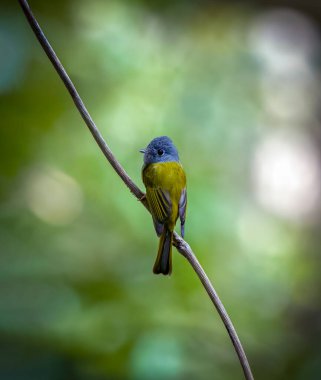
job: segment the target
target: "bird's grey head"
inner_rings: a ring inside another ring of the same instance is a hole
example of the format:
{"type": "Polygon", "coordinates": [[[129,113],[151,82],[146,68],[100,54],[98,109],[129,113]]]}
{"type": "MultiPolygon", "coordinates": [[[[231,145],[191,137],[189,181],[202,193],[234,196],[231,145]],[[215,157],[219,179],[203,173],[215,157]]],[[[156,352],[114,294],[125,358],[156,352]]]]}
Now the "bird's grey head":
{"type": "Polygon", "coordinates": [[[145,149],[140,150],[140,152],[144,153],[144,164],[147,165],[152,163],[167,162],[178,162],[179,160],[178,152],[175,146],[170,138],[166,136],[162,136],[153,139],[145,149]]]}

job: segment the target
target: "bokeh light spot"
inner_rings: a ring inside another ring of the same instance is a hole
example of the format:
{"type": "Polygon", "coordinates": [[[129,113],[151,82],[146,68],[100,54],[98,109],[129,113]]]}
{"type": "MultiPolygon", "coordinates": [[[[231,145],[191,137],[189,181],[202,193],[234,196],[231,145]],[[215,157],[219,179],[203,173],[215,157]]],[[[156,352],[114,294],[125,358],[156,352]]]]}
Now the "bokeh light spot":
{"type": "Polygon", "coordinates": [[[310,138],[306,135],[292,132],[288,133],[283,131],[269,135],[257,146],[254,159],[253,170],[253,174],[255,193],[260,203],[269,210],[280,216],[295,220],[303,219],[306,221],[313,220],[320,203],[321,191],[321,171],[317,149],[310,138]]]}
{"type": "Polygon", "coordinates": [[[75,180],[61,171],[50,167],[43,167],[32,171],[28,178],[26,186],[26,197],[27,203],[31,211],[39,218],[43,221],[55,225],[65,225],[74,221],[81,212],[83,205],[83,196],[81,188],[75,180]]]}
{"type": "Polygon", "coordinates": [[[255,55],[264,66],[266,70],[270,70],[276,72],[297,71],[306,65],[306,61],[311,58],[319,49],[319,36],[316,28],[311,19],[308,18],[302,14],[291,9],[281,8],[265,12],[260,16],[256,18],[250,30],[249,37],[250,44],[255,55]]]}

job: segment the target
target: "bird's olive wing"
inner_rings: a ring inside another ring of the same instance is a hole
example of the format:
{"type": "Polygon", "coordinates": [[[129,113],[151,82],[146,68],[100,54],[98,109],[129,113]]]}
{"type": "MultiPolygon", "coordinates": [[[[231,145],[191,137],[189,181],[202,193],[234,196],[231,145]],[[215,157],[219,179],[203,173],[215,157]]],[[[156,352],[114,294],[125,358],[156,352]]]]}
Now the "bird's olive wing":
{"type": "Polygon", "coordinates": [[[156,232],[159,237],[163,231],[163,226],[164,224],[171,214],[171,205],[169,197],[164,191],[159,188],[147,187],[146,191],[146,195],[151,211],[153,219],[156,232]]]}
{"type": "Polygon", "coordinates": [[[181,235],[184,239],[185,227],[186,208],[187,206],[187,195],[186,188],[184,188],[181,194],[181,195],[179,203],[179,214],[181,225],[181,235]]]}

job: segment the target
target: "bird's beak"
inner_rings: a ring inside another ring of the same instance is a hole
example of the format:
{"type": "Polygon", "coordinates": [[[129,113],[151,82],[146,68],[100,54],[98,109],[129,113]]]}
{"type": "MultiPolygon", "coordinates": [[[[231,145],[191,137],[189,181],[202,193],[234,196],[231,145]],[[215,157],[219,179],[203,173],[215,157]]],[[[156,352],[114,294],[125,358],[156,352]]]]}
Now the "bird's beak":
{"type": "Polygon", "coordinates": [[[140,149],[139,152],[144,153],[145,153],[146,149],[140,149]]]}

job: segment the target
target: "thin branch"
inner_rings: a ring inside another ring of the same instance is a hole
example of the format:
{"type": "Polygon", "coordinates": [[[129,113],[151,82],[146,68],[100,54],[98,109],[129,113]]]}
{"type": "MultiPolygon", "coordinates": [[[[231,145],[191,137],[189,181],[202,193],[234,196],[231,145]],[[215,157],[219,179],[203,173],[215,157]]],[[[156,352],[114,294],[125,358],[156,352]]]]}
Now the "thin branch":
{"type": "MultiPolygon", "coordinates": [[[[58,74],[64,83],[72,98],[78,110],[102,152],[109,162],[128,188],[143,205],[148,209],[148,206],[144,194],[131,179],[115,157],[96,126],[85,106],[74,85],[44,34],[37,21],[33,15],[28,3],[26,0],[18,0],[29,23],[43,49],[52,63],[58,74]]],[[[246,379],[250,380],[254,379],[244,350],[233,325],[217,293],[187,242],[186,242],[175,232],[173,244],[182,255],[188,260],[202,283],[211,300],[218,312],[226,328],[231,339],[240,362],[246,379]]]]}

